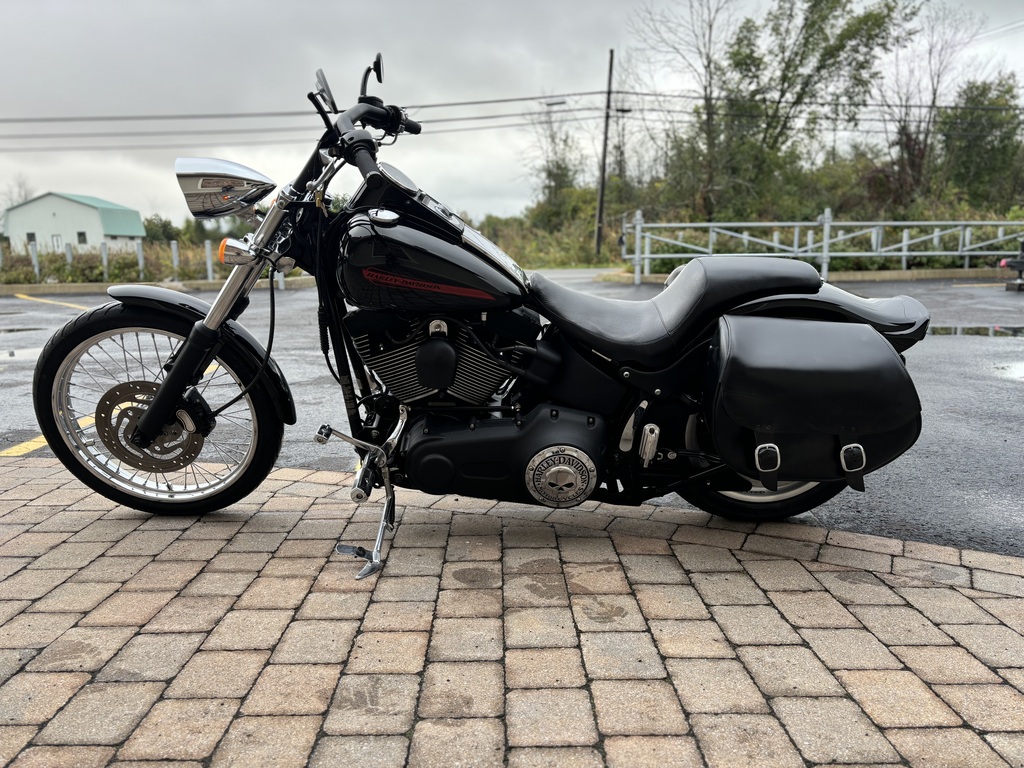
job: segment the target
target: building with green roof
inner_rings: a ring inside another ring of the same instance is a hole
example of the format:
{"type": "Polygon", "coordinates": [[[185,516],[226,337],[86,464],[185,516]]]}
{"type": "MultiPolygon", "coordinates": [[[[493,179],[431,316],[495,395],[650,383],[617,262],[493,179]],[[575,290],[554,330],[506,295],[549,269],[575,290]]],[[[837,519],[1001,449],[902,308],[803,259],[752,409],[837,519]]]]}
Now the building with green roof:
{"type": "Polygon", "coordinates": [[[134,250],[136,243],[145,237],[145,231],[140,213],[133,209],[91,196],[49,192],[6,210],[5,232],[14,252],[27,252],[30,243],[35,242],[39,252],[63,252],[67,243],[80,250],[96,250],[105,241],[111,251],[134,250]]]}

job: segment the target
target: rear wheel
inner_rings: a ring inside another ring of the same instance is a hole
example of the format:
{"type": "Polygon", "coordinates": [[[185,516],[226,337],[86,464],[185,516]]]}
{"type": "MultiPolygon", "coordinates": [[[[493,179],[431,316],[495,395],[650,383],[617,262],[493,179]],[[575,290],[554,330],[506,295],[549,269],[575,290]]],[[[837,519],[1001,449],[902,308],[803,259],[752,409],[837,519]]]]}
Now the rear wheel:
{"type": "MultiPolygon", "coordinates": [[[[800,481],[780,482],[776,491],[769,490],[753,478],[742,478],[751,484],[751,489],[746,491],[716,490],[712,484],[689,486],[677,492],[683,499],[706,512],[731,520],[747,522],[767,522],[785,519],[813,509],[839,494],[847,485],[844,481],[826,482],[800,481]]],[[[688,450],[700,450],[702,442],[706,451],[710,440],[701,421],[694,415],[687,424],[686,441],[688,450]]]]}
{"type": "Polygon", "coordinates": [[[46,345],[37,364],[33,391],[36,416],[50,447],[66,467],[89,487],[121,504],[148,512],[201,514],[228,506],[249,494],[270,473],[280,448],[284,429],[270,393],[260,384],[215,416],[212,431],[201,427],[215,412],[238,395],[257,373],[253,362],[227,342],[207,368],[192,397],[178,404],[175,418],[146,450],[133,445],[128,439],[166,374],[165,368],[191,330],[190,321],[120,304],[109,304],[90,311],[65,326],[46,345]]]}

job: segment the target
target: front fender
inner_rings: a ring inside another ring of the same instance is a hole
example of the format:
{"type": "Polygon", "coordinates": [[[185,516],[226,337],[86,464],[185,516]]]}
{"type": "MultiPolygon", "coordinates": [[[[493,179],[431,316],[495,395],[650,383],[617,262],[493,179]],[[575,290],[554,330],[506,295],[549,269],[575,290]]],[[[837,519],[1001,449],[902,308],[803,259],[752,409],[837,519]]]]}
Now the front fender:
{"type": "MultiPolygon", "coordinates": [[[[156,286],[132,285],[122,285],[109,287],[107,292],[110,297],[126,306],[139,306],[170,313],[193,323],[203,319],[209,311],[211,305],[188,294],[156,286]]],[[[274,401],[281,419],[288,425],[295,424],[297,419],[293,396],[283,373],[271,357],[261,377],[262,382],[275,393],[274,401]]],[[[234,319],[229,319],[224,325],[228,343],[232,343],[250,359],[254,370],[258,370],[266,354],[266,350],[252,334],[234,319]]]]}

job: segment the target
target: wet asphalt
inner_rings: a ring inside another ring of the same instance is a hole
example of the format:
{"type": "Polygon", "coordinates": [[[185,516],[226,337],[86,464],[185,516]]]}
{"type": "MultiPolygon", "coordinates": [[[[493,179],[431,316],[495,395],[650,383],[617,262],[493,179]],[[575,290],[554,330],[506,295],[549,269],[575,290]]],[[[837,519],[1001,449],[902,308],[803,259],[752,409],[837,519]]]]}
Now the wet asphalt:
{"type": "MultiPolygon", "coordinates": [[[[1003,281],[945,281],[845,283],[840,287],[867,298],[908,294],[929,307],[935,332],[906,353],[908,367],[918,388],[924,411],[924,428],[918,443],[901,458],[867,477],[864,495],[848,490],[802,518],[830,528],[1020,556],[1024,553],[1024,292],[1006,292],[1003,281]]],[[[286,429],[279,465],[350,471],[355,456],[335,442],[326,447],[313,444],[312,435],[321,422],[344,428],[344,411],[337,388],[326,369],[317,342],[315,292],[309,288],[277,293],[277,333],[273,353],[289,381],[298,406],[300,422],[286,429]]],[[[100,293],[0,299],[0,381],[6,406],[0,409],[0,451],[39,437],[31,407],[31,375],[41,347],[54,331],[81,311],[106,300],[100,293]]],[[[545,274],[574,288],[610,298],[642,300],[657,294],[658,286],[595,282],[596,270],[545,270],[545,274]]],[[[269,328],[266,292],[257,292],[242,321],[259,339],[265,339],[269,328]]],[[[41,446],[29,455],[50,456],[49,450],[41,446]]],[[[196,294],[209,302],[214,294],[196,294]]]]}

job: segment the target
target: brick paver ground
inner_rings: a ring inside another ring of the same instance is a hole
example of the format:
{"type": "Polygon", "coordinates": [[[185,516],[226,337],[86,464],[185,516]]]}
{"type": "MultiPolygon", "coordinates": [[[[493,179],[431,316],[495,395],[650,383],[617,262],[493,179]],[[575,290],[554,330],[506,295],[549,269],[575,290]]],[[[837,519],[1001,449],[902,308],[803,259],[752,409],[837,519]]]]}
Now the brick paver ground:
{"type": "Polygon", "coordinates": [[[400,525],[389,541],[383,573],[356,582],[360,562],[332,554],[337,538],[367,544],[375,534],[378,504],[357,508],[348,501],[348,474],[280,468],[245,502],[206,517],[151,517],[90,494],[52,459],[0,459],[0,766],[340,766],[692,766],[1024,766],[1024,560],[792,524],[737,525],[680,507],[584,505],[571,511],[399,492],[400,525]]]}

